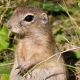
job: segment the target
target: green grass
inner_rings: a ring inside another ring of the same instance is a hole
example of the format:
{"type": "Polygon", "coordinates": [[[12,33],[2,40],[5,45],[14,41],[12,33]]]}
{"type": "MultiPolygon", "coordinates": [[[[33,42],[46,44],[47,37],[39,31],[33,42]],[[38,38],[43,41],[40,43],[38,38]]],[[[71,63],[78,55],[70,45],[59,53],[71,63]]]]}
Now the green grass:
{"type": "MultiPolygon", "coordinates": [[[[72,50],[74,53],[77,60],[80,60],[80,49],[79,51],[80,43],[80,25],[79,27],[80,23],[80,0],[76,0],[73,4],[67,4],[67,1],[65,0],[61,1],[60,3],[55,1],[54,3],[53,0],[48,0],[50,1],[44,0],[17,0],[18,1],[14,0],[10,0],[4,1],[5,0],[0,0],[0,44],[1,42],[0,46],[0,75],[4,77],[3,78],[2,80],[5,80],[6,75],[7,76],[7,80],[8,80],[8,76],[10,73],[11,67],[10,65],[12,64],[8,64],[13,60],[13,52],[15,45],[16,47],[16,42],[14,38],[15,34],[11,33],[10,35],[5,27],[4,29],[4,27],[14,11],[15,8],[22,5],[28,6],[26,5],[33,5],[31,4],[39,6],[45,9],[48,14],[49,18],[49,22],[51,23],[52,27],[52,32],[55,37],[56,42],[58,47],[60,51],[68,50],[72,48],[76,48],[76,51],[72,50]],[[2,58],[3,60],[3,62],[1,62],[2,58]],[[6,63],[7,62],[9,61],[9,63],[6,63]],[[4,34],[5,32],[5,36],[4,34]],[[8,37],[9,36],[11,37],[8,37]]],[[[74,66],[70,65],[72,63],[70,63],[66,65],[69,68],[70,67],[74,69],[75,70],[74,66]]]]}

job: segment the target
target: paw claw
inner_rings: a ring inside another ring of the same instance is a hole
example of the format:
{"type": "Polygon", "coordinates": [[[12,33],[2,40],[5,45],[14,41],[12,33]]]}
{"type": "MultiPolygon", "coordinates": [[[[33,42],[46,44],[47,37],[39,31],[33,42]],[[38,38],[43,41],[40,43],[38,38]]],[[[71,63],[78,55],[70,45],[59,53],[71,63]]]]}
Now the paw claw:
{"type": "Polygon", "coordinates": [[[18,69],[21,69],[21,65],[20,65],[14,70],[18,69]]]}

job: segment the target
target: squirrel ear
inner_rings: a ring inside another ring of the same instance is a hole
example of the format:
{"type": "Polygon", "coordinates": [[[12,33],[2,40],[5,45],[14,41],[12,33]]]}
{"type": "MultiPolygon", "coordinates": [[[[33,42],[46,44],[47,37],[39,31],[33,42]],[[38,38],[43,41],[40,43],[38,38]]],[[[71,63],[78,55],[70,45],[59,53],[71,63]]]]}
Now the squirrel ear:
{"type": "Polygon", "coordinates": [[[42,20],[41,20],[43,24],[46,24],[48,21],[48,17],[46,13],[42,13],[41,16],[42,20]]]}

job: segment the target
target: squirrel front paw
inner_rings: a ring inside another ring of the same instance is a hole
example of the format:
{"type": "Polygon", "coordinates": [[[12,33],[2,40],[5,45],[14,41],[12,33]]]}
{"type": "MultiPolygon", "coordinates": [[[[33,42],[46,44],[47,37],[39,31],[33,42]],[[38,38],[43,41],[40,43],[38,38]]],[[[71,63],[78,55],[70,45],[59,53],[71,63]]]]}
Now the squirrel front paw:
{"type": "Polygon", "coordinates": [[[20,65],[15,69],[19,69],[19,70],[18,74],[23,76],[26,72],[27,74],[27,69],[25,69],[25,67],[20,65]]]}

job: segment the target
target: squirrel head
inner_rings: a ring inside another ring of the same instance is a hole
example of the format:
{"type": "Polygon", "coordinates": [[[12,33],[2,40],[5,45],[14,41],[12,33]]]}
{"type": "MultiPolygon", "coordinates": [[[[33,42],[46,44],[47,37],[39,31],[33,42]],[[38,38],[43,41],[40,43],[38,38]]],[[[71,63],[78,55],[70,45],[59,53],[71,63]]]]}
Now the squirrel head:
{"type": "Polygon", "coordinates": [[[18,7],[14,12],[12,16],[8,22],[7,23],[7,27],[13,32],[19,34],[24,34],[29,32],[29,33],[34,31],[34,30],[39,28],[40,27],[45,27],[45,24],[46,26],[48,22],[48,18],[46,13],[42,8],[35,6],[28,6],[24,7],[18,7]]]}

